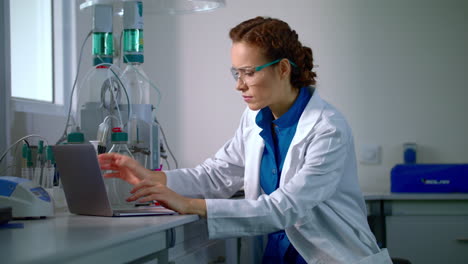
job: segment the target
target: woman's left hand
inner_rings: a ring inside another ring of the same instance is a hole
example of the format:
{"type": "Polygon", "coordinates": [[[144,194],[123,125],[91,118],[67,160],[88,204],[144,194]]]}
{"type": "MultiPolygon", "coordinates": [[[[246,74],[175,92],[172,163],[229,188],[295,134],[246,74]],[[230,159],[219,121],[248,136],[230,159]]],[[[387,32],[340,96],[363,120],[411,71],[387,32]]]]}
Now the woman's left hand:
{"type": "Polygon", "coordinates": [[[151,201],[155,200],[163,206],[169,209],[176,211],[181,214],[192,214],[190,213],[198,214],[203,217],[207,216],[206,215],[206,205],[204,199],[193,199],[180,195],[167,187],[167,186],[159,182],[146,179],[135,185],[131,192],[133,195],[126,199],[129,202],[135,201],[137,200],[142,203],[151,201]]]}

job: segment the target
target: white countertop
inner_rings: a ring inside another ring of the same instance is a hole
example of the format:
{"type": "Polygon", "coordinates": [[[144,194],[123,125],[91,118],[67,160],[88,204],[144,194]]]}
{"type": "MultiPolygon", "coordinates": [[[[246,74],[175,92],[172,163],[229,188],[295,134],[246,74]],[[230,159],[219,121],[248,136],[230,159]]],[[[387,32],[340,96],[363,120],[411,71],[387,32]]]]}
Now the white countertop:
{"type": "Polygon", "coordinates": [[[366,201],[379,200],[468,200],[468,193],[364,193],[364,197],[366,201]]]}
{"type": "Polygon", "coordinates": [[[23,223],[25,228],[0,229],[0,238],[1,244],[0,249],[1,263],[92,263],[101,263],[105,260],[116,258],[123,262],[127,258],[137,258],[166,248],[166,230],[192,222],[196,221],[200,218],[196,215],[147,216],[135,217],[103,217],[74,215],[67,213],[61,213],[52,218],[28,220],[17,220],[9,223],[23,223]]]}

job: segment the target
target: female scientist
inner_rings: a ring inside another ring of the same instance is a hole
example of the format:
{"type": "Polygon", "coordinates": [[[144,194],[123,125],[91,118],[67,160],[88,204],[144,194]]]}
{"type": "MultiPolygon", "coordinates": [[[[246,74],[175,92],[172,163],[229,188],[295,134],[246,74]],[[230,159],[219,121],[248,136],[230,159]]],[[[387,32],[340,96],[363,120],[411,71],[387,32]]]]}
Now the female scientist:
{"type": "Polygon", "coordinates": [[[99,160],[102,169],[115,171],[104,176],[119,178],[135,185],[128,200],[145,202],[156,200],[164,206],[183,214],[196,214],[206,217],[210,239],[268,234],[268,241],[263,258],[263,263],[351,263],[368,264],[391,263],[387,251],[379,248],[368,226],[365,203],[358,184],[355,153],[352,133],[344,117],[332,106],[320,98],[318,91],[314,88],[316,74],[312,71],[313,61],[311,49],[302,45],[296,32],[285,22],[274,18],[256,17],[242,23],[230,30],[232,67],[231,71],[236,83],[236,87],[249,107],[244,111],[234,136],[215,155],[195,168],[157,172],[148,170],[130,158],[116,154],[101,154],[99,160]],[[246,199],[219,199],[230,197],[243,187],[246,199]]]}

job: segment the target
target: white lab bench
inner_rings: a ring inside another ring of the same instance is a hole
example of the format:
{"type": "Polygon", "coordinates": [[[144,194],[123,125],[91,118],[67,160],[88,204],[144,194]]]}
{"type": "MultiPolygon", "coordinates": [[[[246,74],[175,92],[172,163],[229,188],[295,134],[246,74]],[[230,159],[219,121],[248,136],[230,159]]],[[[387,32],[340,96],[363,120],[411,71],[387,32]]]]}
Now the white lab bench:
{"type": "MultiPolygon", "coordinates": [[[[208,240],[206,221],[194,215],[153,216],[137,217],[104,217],[80,216],[62,212],[51,218],[15,221],[10,223],[23,223],[25,228],[7,229],[0,229],[0,263],[7,263],[136,263],[145,263],[156,258],[155,263],[238,263],[238,240],[208,240]]],[[[464,264],[468,263],[468,194],[391,194],[365,194],[368,211],[369,222],[381,246],[388,248],[392,257],[407,258],[414,264],[428,264],[437,263],[464,264]]]]}
{"type": "MultiPolygon", "coordinates": [[[[151,216],[137,217],[105,217],[83,216],[66,213],[59,213],[54,217],[45,219],[23,220],[13,221],[9,223],[24,223],[24,228],[0,229],[0,263],[125,263],[129,262],[144,263],[156,258],[156,263],[167,263],[172,253],[174,261],[170,263],[182,263],[176,259],[182,260],[188,256],[193,259],[200,252],[189,254],[185,251],[177,248],[185,248],[188,241],[194,239],[199,244],[207,247],[215,245],[219,248],[225,245],[207,240],[206,221],[194,215],[151,216]],[[169,252],[170,247],[179,252],[169,252]]],[[[209,261],[223,260],[224,256],[215,257],[209,261]]],[[[221,249],[224,254],[224,248],[221,249]]]]}
{"type": "Polygon", "coordinates": [[[368,218],[370,226],[382,247],[386,247],[392,257],[404,258],[410,260],[412,264],[428,264],[437,263],[464,264],[468,263],[468,194],[417,193],[389,193],[385,194],[365,194],[366,203],[368,208],[368,218]]]}

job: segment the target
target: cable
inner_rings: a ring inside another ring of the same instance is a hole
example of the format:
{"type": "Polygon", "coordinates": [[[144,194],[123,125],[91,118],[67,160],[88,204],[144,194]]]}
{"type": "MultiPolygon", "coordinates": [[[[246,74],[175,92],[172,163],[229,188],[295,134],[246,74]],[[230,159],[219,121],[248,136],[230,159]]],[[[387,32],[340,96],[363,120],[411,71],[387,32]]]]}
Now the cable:
{"type": "Polygon", "coordinates": [[[167,166],[167,170],[171,170],[171,168],[169,163],[167,159],[164,159],[165,163],[166,161],[167,166]]]}
{"type": "MultiPolygon", "coordinates": [[[[142,78],[156,91],[157,95],[157,100],[158,98],[156,105],[154,106],[155,108],[155,114],[159,108],[159,106],[161,102],[161,93],[159,89],[150,79],[145,76],[137,69],[134,68],[132,64],[128,63],[127,66],[129,66],[142,78]]],[[[126,58],[126,55],[124,55],[122,56],[126,58]]]]}
{"type": "Polygon", "coordinates": [[[103,121],[103,123],[108,122],[106,121],[110,118],[113,118],[117,121],[119,122],[119,119],[113,115],[109,115],[105,117],[103,121]]]}
{"type": "MultiPolygon", "coordinates": [[[[154,107],[155,115],[159,107],[159,106],[161,102],[161,93],[159,89],[150,79],[145,76],[137,69],[130,63],[126,64],[133,70],[142,78],[156,91],[157,95],[157,102],[155,106],[154,107]]],[[[169,146],[163,129],[159,122],[158,122],[156,117],[154,117],[156,124],[158,124],[161,129],[161,130],[163,137],[164,143],[167,147],[172,159],[173,159],[175,163],[175,167],[178,168],[178,162],[174,155],[173,155],[172,151],[169,146]]],[[[122,50],[123,57],[122,61],[123,60],[127,57],[126,56],[122,50]]],[[[169,168],[169,163],[166,158],[166,160],[165,160],[169,168]]],[[[123,30],[121,35],[122,36],[123,34],[123,30]]]]}
{"type": "Polygon", "coordinates": [[[16,165],[9,165],[11,166],[7,166],[4,170],[0,172],[0,176],[2,176],[3,175],[4,177],[3,173],[7,172],[8,170],[12,168],[16,168],[16,165]]]}
{"type": "MultiPolygon", "coordinates": [[[[62,135],[59,139],[56,144],[59,144],[66,140],[67,132],[69,125],[73,100],[73,96],[75,91],[81,65],[83,52],[84,47],[87,41],[90,37],[94,31],[91,30],[86,37],[82,44],[78,61],[77,70],[75,78],[70,95],[70,100],[66,124],[62,135]]],[[[137,74],[150,84],[150,85],[157,93],[157,103],[155,107],[155,113],[158,109],[161,101],[161,93],[157,86],[150,80],[142,74],[130,64],[128,64],[137,74]]],[[[95,65],[97,66],[105,65],[110,67],[109,68],[123,89],[125,93],[127,100],[128,105],[130,105],[130,101],[128,93],[126,88],[122,81],[116,72],[112,68],[113,64],[106,63],[95,65]]],[[[175,163],[177,169],[178,167],[178,163],[169,146],[164,132],[162,126],[158,123],[156,117],[155,119],[156,123],[160,126],[164,141],[172,158],[175,163]]],[[[120,120],[122,128],[124,125],[122,121],[121,112],[117,104],[120,120]]],[[[116,99],[115,94],[111,88],[111,91],[115,101],[116,99]]],[[[129,118],[131,113],[131,108],[129,108],[129,118]]],[[[122,33],[120,43],[122,45],[122,33]]],[[[89,72],[85,75],[87,76],[91,73],[89,72]]]]}
{"type": "MultiPolygon", "coordinates": [[[[48,144],[49,146],[47,139],[39,135],[35,134],[30,134],[32,135],[28,135],[19,139],[14,143],[10,145],[0,157],[0,162],[1,162],[8,152],[11,149],[17,144],[21,141],[25,140],[26,138],[33,137],[38,137],[44,140],[47,146],[48,144]]],[[[28,145],[30,144],[28,143],[27,143],[28,145]]]]}
{"type": "MultiPolygon", "coordinates": [[[[161,102],[161,93],[158,87],[148,78],[142,74],[139,70],[135,68],[132,64],[128,63],[127,66],[131,67],[134,71],[150,85],[157,93],[157,102],[154,108],[155,114],[159,108],[159,106],[161,102]]],[[[164,143],[167,147],[172,159],[174,160],[175,166],[177,169],[178,167],[178,162],[174,155],[173,155],[172,151],[169,146],[163,129],[159,122],[158,122],[156,117],[154,117],[156,124],[158,124],[161,129],[161,130],[163,137],[164,143]]],[[[170,168],[169,163],[166,158],[166,163],[167,163],[169,168],[170,168]]],[[[123,55],[123,58],[127,56],[123,55]]],[[[123,52],[122,50],[122,54],[124,54],[123,52]]]]}
{"type": "MultiPolygon", "coordinates": [[[[115,78],[118,82],[120,88],[121,87],[122,88],[125,94],[127,103],[130,107],[130,98],[127,90],[119,75],[115,72],[113,68],[115,68],[119,70],[121,69],[117,67],[113,64],[107,63],[102,63],[97,65],[96,66],[96,67],[103,66],[108,66],[109,70],[111,71],[115,78]]],[[[118,110],[121,125],[123,129],[124,125],[122,119],[121,112],[119,106],[118,101],[114,92],[113,89],[110,89],[111,92],[113,97],[116,102],[117,112],[118,110]]],[[[129,107],[127,119],[127,124],[129,119],[130,121],[130,117],[132,113],[132,109],[133,108],[129,107]]],[[[110,83],[111,82],[113,77],[112,76],[107,79],[110,83]]],[[[98,58],[102,60],[101,56],[97,56],[98,58]]],[[[122,72],[120,72],[119,71],[120,75],[122,75],[122,72]]],[[[111,83],[111,88],[113,87],[111,83]]]]}
{"type": "MultiPolygon", "coordinates": [[[[91,68],[84,76],[83,80],[88,80],[97,68],[104,67],[108,70],[107,77],[103,84],[101,88],[101,100],[104,96],[102,93],[108,89],[112,97],[116,103],[118,113],[116,118],[117,118],[120,126],[123,127],[126,126],[124,125],[118,101],[120,101],[119,97],[115,93],[114,88],[118,89],[122,88],[125,94],[127,104],[130,104],[130,100],[129,95],[125,86],[121,80],[119,76],[121,73],[120,69],[113,64],[109,63],[100,63],[91,68]],[[105,88],[104,86],[109,86],[105,88]]],[[[87,82],[83,82],[78,85],[76,92],[71,93],[71,102],[72,100],[73,96],[79,96],[77,91],[81,91],[83,85],[87,82]]],[[[100,101],[104,108],[110,108],[107,110],[111,110],[111,106],[106,106],[105,101],[100,101]]],[[[132,110],[130,107],[128,114],[129,119],[132,110]]],[[[79,106],[71,104],[75,109],[79,106]]],[[[99,55],[97,58],[102,59],[99,55]]]]}
{"type": "MultiPolygon", "coordinates": [[[[81,64],[82,60],[83,50],[87,41],[90,37],[92,35],[93,31],[91,30],[87,35],[81,46],[80,53],[78,61],[77,70],[75,78],[70,95],[69,108],[67,116],[67,120],[66,122],[64,131],[62,135],[59,139],[56,144],[59,144],[66,140],[67,132],[69,125],[70,118],[74,92],[75,91],[78,78],[81,64]]],[[[117,79],[124,89],[125,92],[127,97],[127,101],[129,104],[129,100],[127,92],[123,84],[117,74],[111,69],[112,73],[117,77],[117,79]]],[[[105,65],[111,67],[114,65],[112,64],[107,63],[104,63],[96,65],[96,67],[98,66],[105,65]]],[[[87,76],[90,73],[88,72],[87,76]]],[[[122,123],[121,121],[121,125],[123,125],[122,123]]],[[[120,115],[120,110],[119,113],[120,115]]]]}
{"type": "Polygon", "coordinates": [[[61,137],[55,144],[59,144],[66,140],[68,125],[69,127],[69,122],[72,104],[73,95],[76,85],[77,82],[81,64],[83,51],[85,45],[90,36],[92,35],[93,31],[91,30],[86,37],[82,44],[78,61],[77,70],[75,78],[70,95],[69,109],[68,111],[67,120],[66,122],[64,131],[61,137]]]}
{"type": "MultiPolygon", "coordinates": [[[[123,36],[124,31],[122,30],[120,35],[119,46],[120,44],[119,50],[120,54],[123,54],[124,47],[123,46],[123,36]]],[[[117,66],[121,67],[122,62],[123,58],[121,59],[119,59],[119,65],[117,66]]]]}
{"type": "Polygon", "coordinates": [[[167,142],[166,136],[164,130],[162,126],[158,121],[156,117],[155,116],[155,120],[154,120],[158,125],[160,128],[161,132],[163,136],[164,143],[166,146],[170,154],[172,159],[173,159],[175,164],[175,168],[177,169],[179,168],[177,159],[175,157],[173,154],[171,149],[167,142]]]}
{"type": "MultiPolygon", "coordinates": [[[[13,156],[14,154],[13,165],[14,163],[13,167],[15,168],[14,173],[10,173],[13,175],[17,174],[16,173],[16,168],[18,164],[18,150],[19,144],[16,144],[15,150],[13,156]]],[[[27,143],[27,141],[25,140],[23,141],[27,143]]],[[[29,143],[28,146],[29,148],[29,143]]]]}
{"type": "MultiPolygon", "coordinates": [[[[128,111],[127,124],[130,119],[132,112],[132,107],[130,107],[130,100],[129,95],[126,88],[121,79],[113,70],[111,65],[111,67],[109,69],[114,75],[120,84],[122,88],[125,93],[127,99],[127,103],[129,107],[128,111]]],[[[120,109],[117,102],[116,106],[119,113],[119,116],[121,120],[122,128],[124,127],[122,120],[120,109]]],[[[113,92],[114,100],[116,100],[115,95],[113,92]]]]}
{"type": "Polygon", "coordinates": [[[30,145],[29,142],[25,139],[23,139],[23,140],[28,147],[29,149],[30,145]]]}
{"type": "MultiPolygon", "coordinates": [[[[0,174],[1,175],[6,175],[3,173],[8,172],[8,169],[13,168],[15,169],[12,169],[10,174],[8,175],[14,175],[16,174],[17,160],[18,156],[17,151],[18,153],[18,148],[19,144],[15,144],[15,148],[13,156],[13,165],[7,166],[0,174]]],[[[29,143],[25,140],[23,140],[28,146],[29,148],[29,143]]]]}

